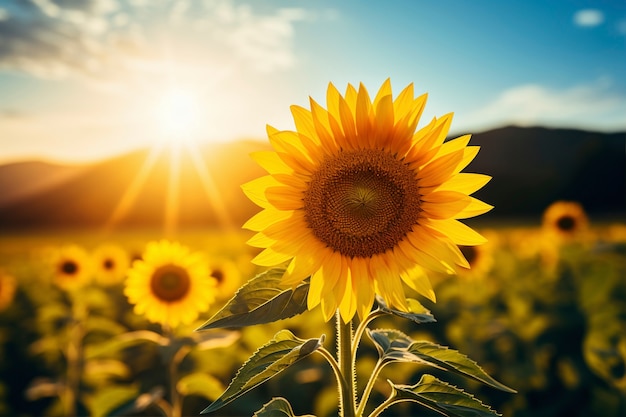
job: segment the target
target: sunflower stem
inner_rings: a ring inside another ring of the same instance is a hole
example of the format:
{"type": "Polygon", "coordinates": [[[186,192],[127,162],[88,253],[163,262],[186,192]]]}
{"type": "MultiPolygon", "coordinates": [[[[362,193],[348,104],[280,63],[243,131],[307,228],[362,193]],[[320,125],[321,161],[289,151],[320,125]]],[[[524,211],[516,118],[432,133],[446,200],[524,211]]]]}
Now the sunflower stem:
{"type": "Polygon", "coordinates": [[[357,415],[362,416],[368,400],[379,374],[385,364],[382,360],[378,360],[375,367],[372,372],[372,374],[368,380],[367,384],[361,397],[360,402],[357,409],[357,415]]]}
{"type": "Polygon", "coordinates": [[[67,362],[67,377],[66,388],[64,391],[65,408],[67,415],[77,415],[80,387],[83,359],[83,340],[85,333],[83,321],[87,314],[85,305],[74,299],[72,308],[73,312],[72,321],[69,330],[69,339],[65,354],[67,362]]]}
{"type": "Polygon", "coordinates": [[[351,322],[344,323],[338,310],[336,314],[337,332],[337,353],[339,368],[345,383],[343,389],[340,388],[340,417],[356,417],[356,402],[354,380],[355,382],[355,371],[354,362],[352,356],[352,340],[353,336],[351,322]]]}

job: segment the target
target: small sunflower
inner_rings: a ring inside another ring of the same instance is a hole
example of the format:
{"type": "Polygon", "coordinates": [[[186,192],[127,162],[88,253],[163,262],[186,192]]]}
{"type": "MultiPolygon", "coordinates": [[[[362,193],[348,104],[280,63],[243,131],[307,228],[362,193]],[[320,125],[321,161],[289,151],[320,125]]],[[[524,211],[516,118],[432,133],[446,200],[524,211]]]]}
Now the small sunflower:
{"type": "Polygon", "coordinates": [[[329,320],[337,309],[346,323],[357,313],[363,318],[370,310],[376,293],[381,295],[389,305],[403,310],[407,309],[402,281],[434,302],[435,296],[430,282],[422,268],[453,274],[455,265],[469,266],[457,245],[476,245],[486,242],[482,236],[459,221],[490,211],[491,206],[469,196],[488,182],[491,177],[479,174],[459,173],[476,157],[479,147],[468,147],[470,134],[445,142],[453,114],[433,119],[428,125],[416,131],[426,100],[425,94],[415,98],[412,83],[393,100],[390,80],[386,80],[372,101],[365,87],[348,85],[343,97],[332,83],[327,90],[327,110],[310,98],[310,110],[297,106],[291,106],[296,131],[280,131],[268,125],[268,135],[275,152],[256,152],[252,157],[270,174],[245,184],[243,190],[251,200],[264,209],[243,226],[258,233],[247,243],[265,249],[252,261],[261,266],[273,266],[289,262],[282,281],[294,285],[311,275],[308,303],[309,310],[320,304],[325,319],[329,320]]]}
{"type": "Polygon", "coordinates": [[[92,253],[92,257],[95,270],[95,278],[98,283],[105,286],[117,284],[123,281],[130,264],[129,257],[125,250],[118,246],[111,244],[104,244],[97,247],[92,253]]]}
{"type": "Polygon", "coordinates": [[[12,302],[14,298],[17,287],[17,282],[15,278],[11,275],[4,271],[0,270],[0,311],[5,310],[12,302]]]}
{"type": "Polygon", "coordinates": [[[227,299],[231,297],[241,285],[242,278],[241,273],[235,262],[225,258],[220,258],[216,257],[209,260],[209,266],[210,276],[214,278],[216,282],[216,296],[220,299],[227,299]]]}
{"type": "Polygon", "coordinates": [[[483,278],[492,268],[494,263],[494,252],[498,238],[497,234],[487,231],[482,233],[488,240],[485,244],[472,246],[466,246],[462,245],[458,247],[470,265],[470,269],[460,268],[458,271],[459,275],[470,280],[483,278]]]}
{"type": "Polygon", "coordinates": [[[189,324],[198,317],[199,313],[206,311],[215,298],[215,279],[211,277],[206,260],[200,252],[191,252],[190,249],[176,242],[162,240],[158,242],[149,242],[140,260],[134,261],[128,273],[124,292],[137,314],[144,315],[149,320],[172,328],[182,324],[189,324]]]}
{"type": "Polygon", "coordinates": [[[547,233],[564,240],[572,239],[583,234],[587,231],[589,222],[586,212],[580,203],[572,201],[556,201],[546,208],[543,214],[542,225],[544,229],[547,233]]]}
{"type": "Polygon", "coordinates": [[[82,287],[89,283],[92,277],[93,268],[87,251],[78,245],[71,244],[62,246],[55,251],[52,256],[51,262],[53,281],[56,285],[65,290],[74,290],[82,287]]]}

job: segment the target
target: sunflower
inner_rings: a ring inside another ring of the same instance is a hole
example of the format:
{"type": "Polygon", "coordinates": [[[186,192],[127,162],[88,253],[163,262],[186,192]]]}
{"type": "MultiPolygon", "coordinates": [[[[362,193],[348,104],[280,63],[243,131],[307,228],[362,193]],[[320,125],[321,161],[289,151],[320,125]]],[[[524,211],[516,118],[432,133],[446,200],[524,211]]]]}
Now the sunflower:
{"type": "Polygon", "coordinates": [[[52,268],[53,281],[56,285],[65,290],[74,290],[83,287],[91,280],[93,269],[87,251],[78,245],[71,244],[61,246],[53,253],[50,265],[52,268]]]}
{"type": "Polygon", "coordinates": [[[214,257],[209,260],[209,270],[210,276],[216,280],[216,296],[220,299],[227,299],[231,297],[239,287],[242,281],[241,273],[235,262],[223,257],[214,257]]]}
{"type": "Polygon", "coordinates": [[[566,240],[573,239],[582,235],[587,231],[589,222],[588,218],[584,209],[580,203],[572,201],[565,201],[561,200],[553,203],[547,207],[543,214],[542,225],[545,232],[550,235],[562,240],[566,240]]]}
{"type": "Polygon", "coordinates": [[[250,199],[264,209],[245,223],[244,227],[258,233],[248,241],[250,245],[264,249],[252,261],[261,266],[288,265],[282,282],[294,285],[311,276],[307,308],[320,306],[326,321],[339,309],[343,321],[349,321],[357,311],[362,318],[371,310],[375,294],[379,294],[391,306],[403,310],[408,309],[402,282],[433,301],[436,297],[424,269],[453,274],[455,265],[469,266],[457,245],[476,245],[486,241],[482,236],[459,221],[490,211],[491,206],[469,196],[488,182],[491,177],[479,174],[460,173],[476,156],[479,147],[469,147],[470,134],[445,142],[453,114],[434,119],[418,131],[417,125],[426,101],[426,94],[415,98],[412,83],[393,100],[390,80],[385,80],[372,102],[365,87],[348,85],[344,96],[330,83],[327,90],[327,110],[310,98],[310,110],[297,106],[291,106],[296,131],[280,131],[268,125],[268,137],[275,151],[257,152],[251,156],[270,174],[245,184],[242,189],[250,199]]]}
{"type": "Polygon", "coordinates": [[[485,244],[472,246],[461,245],[459,248],[470,266],[470,269],[460,268],[458,271],[459,275],[468,279],[482,279],[492,269],[494,262],[494,251],[497,245],[498,235],[490,231],[486,231],[482,233],[488,240],[485,244]]]}
{"type": "Polygon", "coordinates": [[[95,278],[98,283],[105,286],[117,284],[123,281],[129,266],[129,256],[121,247],[111,244],[102,244],[92,251],[92,257],[95,269],[95,278]]]}
{"type": "Polygon", "coordinates": [[[150,321],[174,328],[180,324],[189,324],[198,317],[199,313],[206,311],[215,298],[215,279],[211,277],[206,260],[200,252],[191,252],[190,249],[176,242],[163,240],[148,243],[141,260],[135,260],[128,272],[124,292],[137,314],[144,315],[150,321]]]}
{"type": "Polygon", "coordinates": [[[14,298],[17,287],[17,282],[15,278],[11,275],[4,271],[0,270],[0,311],[5,310],[12,302],[14,298]]]}

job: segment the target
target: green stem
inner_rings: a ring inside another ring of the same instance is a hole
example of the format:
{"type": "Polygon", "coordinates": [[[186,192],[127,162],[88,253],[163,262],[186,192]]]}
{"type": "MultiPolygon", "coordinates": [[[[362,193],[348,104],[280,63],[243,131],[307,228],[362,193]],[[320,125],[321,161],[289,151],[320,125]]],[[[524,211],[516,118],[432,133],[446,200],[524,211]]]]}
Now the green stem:
{"type": "Polygon", "coordinates": [[[355,332],[352,347],[352,354],[355,359],[356,357],[356,352],[358,348],[359,344],[366,329],[368,324],[375,319],[381,316],[387,315],[388,314],[380,310],[376,310],[371,312],[364,320],[360,322],[355,332]]]}
{"type": "Polygon", "coordinates": [[[337,332],[337,353],[339,368],[344,380],[346,381],[345,388],[340,393],[340,417],[356,417],[356,408],[355,386],[354,384],[355,378],[355,371],[354,362],[352,356],[352,330],[351,323],[344,323],[338,310],[336,314],[337,332]]]}
{"type": "Polygon", "coordinates": [[[392,398],[388,398],[369,414],[369,417],[376,417],[382,413],[385,409],[398,402],[401,402],[396,399],[392,398]]]}
{"type": "Polygon", "coordinates": [[[339,390],[342,392],[347,390],[348,385],[342,374],[338,364],[333,355],[329,351],[322,347],[320,347],[314,352],[320,353],[327,361],[331,366],[334,372],[337,379],[339,390]]]}
{"type": "Polygon", "coordinates": [[[74,300],[72,322],[69,331],[69,339],[65,354],[67,362],[67,379],[65,393],[65,409],[68,416],[77,414],[78,406],[83,357],[83,340],[85,333],[83,322],[86,316],[86,307],[82,304],[77,304],[74,300]]]}
{"type": "Polygon", "coordinates": [[[375,367],[372,372],[372,374],[368,380],[367,384],[361,398],[359,405],[357,409],[357,415],[362,416],[368,400],[375,383],[380,372],[386,363],[380,360],[378,360],[375,367]]]}
{"type": "Polygon", "coordinates": [[[191,347],[187,345],[183,345],[175,354],[170,363],[169,369],[170,385],[171,414],[171,417],[182,417],[182,397],[177,389],[178,377],[178,367],[186,355],[191,351],[191,347]]]}

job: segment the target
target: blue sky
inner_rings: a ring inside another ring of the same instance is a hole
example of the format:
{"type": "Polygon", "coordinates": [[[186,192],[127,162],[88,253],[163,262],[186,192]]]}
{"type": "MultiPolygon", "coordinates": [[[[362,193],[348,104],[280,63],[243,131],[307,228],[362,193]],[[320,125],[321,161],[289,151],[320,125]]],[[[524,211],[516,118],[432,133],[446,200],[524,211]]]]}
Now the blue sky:
{"type": "Polygon", "coordinates": [[[430,93],[424,121],[454,111],[453,134],[473,133],[508,124],[579,128],[606,131],[626,131],[626,1],[400,1],[312,0],[266,1],[96,0],[0,0],[0,162],[35,158],[71,162],[100,159],[145,146],[163,139],[166,121],[195,126],[184,134],[203,140],[224,141],[242,138],[265,139],[265,124],[291,130],[290,104],[307,105],[309,95],[323,104],[328,81],[343,91],[347,83],[363,83],[372,93],[389,77],[396,93],[413,81],[416,92],[430,93]],[[164,106],[173,91],[184,92],[191,101],[182,110],[164,106]]]}

